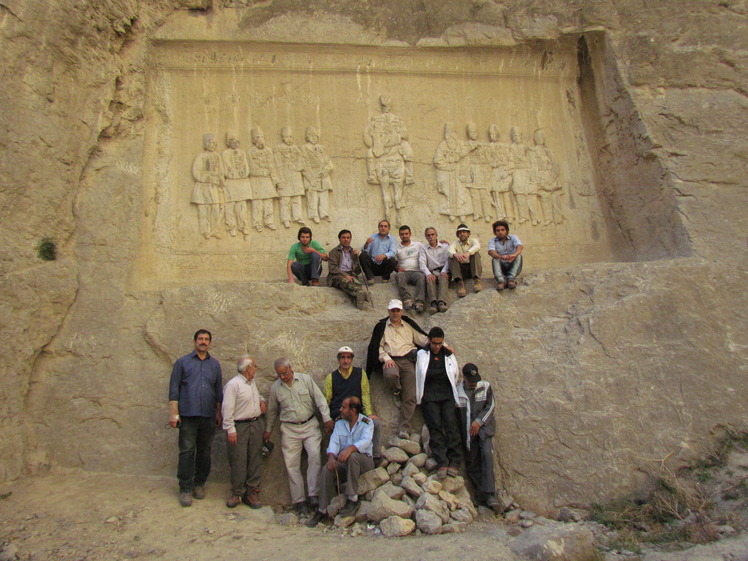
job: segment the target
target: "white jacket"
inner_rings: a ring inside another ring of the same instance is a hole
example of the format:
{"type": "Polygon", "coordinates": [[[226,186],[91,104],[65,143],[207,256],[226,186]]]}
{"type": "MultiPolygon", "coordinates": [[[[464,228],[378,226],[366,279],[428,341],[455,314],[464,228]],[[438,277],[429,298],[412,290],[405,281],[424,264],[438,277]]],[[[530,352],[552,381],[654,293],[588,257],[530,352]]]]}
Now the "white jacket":
{"type": "MultiPolygon", "coordinates": [[[[430,359],[430,351],[427,349],[422,349],[417,352],[416,371],[416,403],[420,404],[423,396],[426,376],[430,359]]],[[[459,367],[454,353],[450,353],[446,358],[445,364],[448,377],[452,388],[455,404],[459,405],[457,386],[459,374],[459,367]]]]}

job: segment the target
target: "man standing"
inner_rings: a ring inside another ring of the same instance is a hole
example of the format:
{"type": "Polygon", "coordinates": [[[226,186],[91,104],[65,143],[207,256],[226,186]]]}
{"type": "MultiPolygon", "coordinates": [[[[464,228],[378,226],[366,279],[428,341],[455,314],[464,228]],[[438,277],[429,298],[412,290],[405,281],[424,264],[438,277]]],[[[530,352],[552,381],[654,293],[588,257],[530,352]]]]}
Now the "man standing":
{"type": "Polygon", "coordinates": [[[378,225],[378,233],[373,234],[368,238],[363,247],[360,259],[362,268],[366,277],[369,282],[373,281],[374,276],[382,276],[382,282],[389,282],[391,274],[397,268],[396,249],[397,241],[390,233],[390,222],[386,219],[380,221],[378,225]]]}
{"type": "Polygon", "coordinates": [[[258,368],[255,359],[249,356],[241,356],[236,367],[238,372],[224,387],[224,397],[222,409],[223,417],[223,429],[227,431],[228,455],[232,493],[226,503],[227,508],[235,508],[241,501],[255,510],[262,506],[259,500],[264,425],[260,416],[266,412],[266,403],[258,391],[254,378],[258,368]]]}
{"type": "Polygon", "coordinates": [[[328,260],[328,286],[340,289],[353,298],[359,310],[363,309],[366,303],[371,301],[370,293],[361,283],[357,277],[361,272],[359,260],[359,251],[351,248],[352,235],[350,230],[344,229],[339,232],[338,237],[340,244],[331,251],[328,260]]]}
{"type": "Polygon", "coordinates": [[[343,346],[337,352],[338,368],[329,374],[324,381],[324,394],[329,404],[331,418],[336,421],[341,414],[341,405],[344,399],[353,396],[362,402],[362,413],[373,421],[374,430],[372,454],[376,465],[381,454],[381,438],[382,422],[380,417],[374,415],[370,397],[370,387],[367,372],[361,368],[351,366],[355,355],[351,347],[343,346]]]}
{"type": "Polygon", "coordinates": [[[428,334],[429,348],[418,350],[416,369],[416,399],[421,408],[425,422],[429,430],[431,454],[437,463],[437,478],[444,479],[447,475],[454,476],[459,474],[458,468],[461,461],[460,446],[460,437],[455,420],[455,413],[458,403],[457,384],[459,372],[457,361],[452,351],[444,346],[444,331],[439,327],[433,327],[428,334]]]}
{"type": "Polygon", "coordinates": [[[194,351],[177,359],[173,365],[169,388],[169,423],[172,428],[179,428],[179,459],[177,476],[179,480],[179,502],[184,507],[192,506],[192,498],[201,499],[205,497],[205,484],[211,469],[211,447],[216,427],[222,424],[221,403],[223,399],[222,386],[222,375],[220,363],[208,353],[213,338],[209,331],[200,328],[194,335],[194,351]]]}
{"type": "Polygon", "coordinates": [[[247,152],[247,158],[253,199],[252,204],[252,218],[255,229],[259,232],[263,230],[263,226],[275,231],[273,201],[278,195],[277,190],[278,178],[272,149],[266,146],[263,131],[258,127],[251,130],[252,145],[247,152]]]}
{"type": "Polygon", "coordinates": [[[222,237],[218,229],[224,209],[224,171],[221,157],[215,152],[217,145],[212,134],[203,134],[203,152],[195,157],[192,167],[192,174],[195,181],[190,202],[196,205],[198,210],[198,221],[200,232],[208,240],[211,236],[219,239],[222,237]]]}
{"type": "Polygon", "coordinates": [[[458,386],[459,415],[462,439],[466,452],[466,466],[469,478],[473,484],[478,504],[485,504],[496,512],[500,511],[500,504],[497,498],[493,462],[493,452],[492,439],[495,433],[495,422],[493,413],[495,405],[492,389],[489,383],[481,380],[477,367],[469,362],[463,368],[464,382],[458,386]]]}
{"type": "Polygon", "coordinates": [[[489,241],[488,254],[493,258],[492,265],[493,273],[497,283],[497,291],[501,291],[507,287],[513,289],[517,287],[516,279],[522,269],[522,255],[523,247],[519,238],[515,235],[509,235],[509,226],[506,220],[498,220],[492,224],[495,237],[489,241]]]}
{"type": "Polygon", "coordinates": [[[359,398],[352,396],[343,400],[340,409],[341,418],[336,422],[327,451],[328,460],[325,468],[320,471],[321,489],[319,508],[306,525],[313,528],[324,518],[331,500],[336,494],[336,475],[340,483],[345,483],[346,503],[338,514],[342,516],[352,516],[357,510],[359,505],[358,498],[358,483],[362,474],[375,468],[372,456],[372,447],[373,425],[372,420],[362,414],[362,404],[359,398]]]}
{"type": "Polygon", "coordinates": [[[319,135],[314,127],[306,127],[306,143],[303,147],[303,152],[306,164],[302,172],[307,200],[307,211],[309,218],[316,223],[320,223],[320,218],[329,221],[329,194],[332,188],[331,174],[333,170],[333,165],[323,146],[318,144],[319,135]]]}
{"type": "Polygon", "coordinates": [[[467,294],[463,279],[466,277],[474,279],[473,287],[476,293],[482,290],[481,276],[482,272],[482,266],[479,252],[480,248],[480,243],[476,238],[470,239],[470,229],[464,224],[460,224],[457,229],[456,234],[458,238],[450,245],[448,250],[450,257],[450,271],[452,279],[457,284],[457,295],[461,298],[467,294]]]}
{"type": "Polygon", "coordinates": [[[303,286],[318,286],[320,277],[322,272],[322,261],[327,261],[328,257],[323,247],[316,240],[312,240],[312,232],[310,228],[306,227],[301,227],[298,232],[298,241],[292,245],[289,251],[287,263],[287,274],[289,283],[294,284],[294,276],[301,282],[303,286]]]}
{"type": "Polygon", "coordinates": [[[295,511],[299,514],[304,515],[309,513],[309,508],[305,500],[304,483],[300,468],[302,447],[306,450],[308,465],[306,481],[308,490],[309,504],[315,508],[318,504],[321,443],[321,433],[319,424],[315,417],[315,410],[320,412],[327,434],[332,431],[334,424],[330,417],[328,405],[322,393],[309,375],[294,372],[287,358],[279,358],[273,364],[278,379],[271,385],[267,411],[265,441],[269,440],[277,418],[281,423],[281,446],[289,480],[290,492],[295,511]]]}
{"type": "Polygon", "coordinates": [[[396,277],[396,281],[400,297],[403,302],[405,311],[408,312],[413,308],[414,300],[416,313],[422,313],[424,309],[425,276],[421,273],[419,265],[419,256],[423,243],[411,240],[411,231],[408,225],[402,225],[399,230],[399,234],[401,241],[397,246],[397,259],[398,263],[396,277]],[[408,286],[415,286],[414,294],[408,286]]]}
{"type": "Polygon", "coordinates": [[[293,143],[293,135],[290,127],[286,126],[281,129],[282,143],[277,145],[274,150],[276,168],[279,175],[279,180],[277,191],[280,198],[279,206],[280,212],[280,220],[286,228],[290,227],[291,220],[303,225],[302,212],[302,198],[305,192],[302,172],[305,168],[306,162],[301,149],[293,143]]]}
{"type": "Polygon", "coordinates": [[[425,230],[426,243],[422,245],[419,257],[419,267],[425,277],[426,285],[426,299],[429,304],[429,313],[445,312],[449,307],[446,303],[449,275],[449,261],[448,244],[438,242],[436,228],[430,227],[425,230]]]}
{"type": "Polygon", "coordinates": [[[398,423],[399,438],[409,438],[412,419],[416,406],[416,394],[415,371],[416,352],[418,347],[425,347],[428,342],[427,336],[415,321],[403,316],[403,306],[401,301],[394,299],[388,303],[388,318],[380,320],[373,330],[367,358],[367,371],[372,372],[381,362],[384,379],[393,392],[396,402],[401,402],[398,423]]]}

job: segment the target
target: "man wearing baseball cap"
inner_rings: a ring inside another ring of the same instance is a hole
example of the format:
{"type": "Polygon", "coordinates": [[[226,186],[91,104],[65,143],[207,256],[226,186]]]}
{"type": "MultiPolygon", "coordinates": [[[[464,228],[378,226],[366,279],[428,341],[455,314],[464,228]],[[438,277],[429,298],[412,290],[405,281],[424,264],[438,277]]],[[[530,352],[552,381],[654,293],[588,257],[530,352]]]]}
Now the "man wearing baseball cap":
{"type": "Polygon", "coordinates": [[[459,224],[456,233],[458,239],[453,242],[449,247],[448,252],[450,256],[450,274],[457,287],[457,295],[461,298],[466,296],[467,292],[464,283],[465,278],[473,279],[473,288],[476,293],[482,290],[481,276],[482,272],[482,268],[479,250],[480,250],[480,244],[478,240],[474,238],[470,239],[470,229],[464,224],[459,224]]]}
{"type": "Polygon", "coordinates": [[[495,425],[494,414],[495,402],[490,384],[482,379],[475,364],[467,363],[462,370],[464,379],[457,389],[461,437],[466,451],[465,456],[467,473],[475,492],[475,499],[478,504],[485,504],[497,513],[502,510],[496,495],[496,487],[493,460],[493,450],[492,439],[495,433],[495,425]]]}

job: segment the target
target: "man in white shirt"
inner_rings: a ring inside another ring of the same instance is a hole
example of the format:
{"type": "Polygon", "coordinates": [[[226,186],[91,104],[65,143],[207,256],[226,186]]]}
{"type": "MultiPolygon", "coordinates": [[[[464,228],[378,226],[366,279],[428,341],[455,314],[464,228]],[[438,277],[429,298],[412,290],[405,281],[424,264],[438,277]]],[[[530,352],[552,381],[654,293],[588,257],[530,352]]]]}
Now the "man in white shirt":
{"type": "Polygon", "coordinates": [[[242,502],[255,509],[262,507],[259,500],[264,424],[260,416],[266,412],[266,402],[259,392],[254,380],[257,369],[256,360],[249,356],[242,356],[237,363],[237,374],[224,386],[224,400],[222,405],[223,429],[227,431],[228,453],[232,493],[226,503],[226,507],[233,508],[242,502]]]}
{"type": "Polygon", "coordinates": [[[425,230],[427,244],[423,244],[419,256],[419,267],[425,277],[426,295],[426,300],[429,304],[429,313],[445,312],[449,307],[446,303],[449,277],[449,255],[448,251],[449,245],[438,241],[436,228],[430,227],[425,230]]]}
{"type": "Polygon", "coordinates": [[[461,298],[466,296],[467,292],[464,283],[464,278],[472,278],[474,282],[473,287],[476,293],[482,290],[481,276],[482,272],[482,266],[479,252],[480,248],[480,243],[476,238],[470,239],[470,229],[464,224],[460,224],[457,229],[456,234],[458,238],[449,246],[450,262],[450,270],[451,276],[457,287],[457,295],[461,298]]]}
{"type": "Polygon", "coordinates": [[[422,313],[424,309],[425,275],[420,271],[419,256],[423,243],[411,240],[411,231],[408,226],[404,225],[399,228],[399,234],[401,241],[397,246],[397,257],[396,282],[405,312],[409,312],[415,303],[415,309],[416,313],[422,313]],[[414,290],[409,287],[414,286],[414,290]]]}

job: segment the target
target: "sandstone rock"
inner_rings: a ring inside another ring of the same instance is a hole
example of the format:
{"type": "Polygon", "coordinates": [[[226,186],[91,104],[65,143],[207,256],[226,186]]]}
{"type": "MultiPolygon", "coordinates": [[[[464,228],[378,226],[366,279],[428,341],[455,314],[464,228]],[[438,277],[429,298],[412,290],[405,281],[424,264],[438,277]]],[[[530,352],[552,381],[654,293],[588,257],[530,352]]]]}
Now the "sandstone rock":
{"type": "Polygon", "coordinates": [[[394,486],[400,486],[404,478],[401,472],[396,472],[390,476],[390,480],[394,486]]]}
{"type": "Polygon", "coordinates": [[[412,463],[408,462],[402,470],[403,476],[411,476],[417,473],[420,473],[420,469],[412,463]]]}
{"type": "Polygon", "coordinates": [[[374,522],[379,522],[390,516],[398,516],[404,518],[408,518],[412,516],[413,512],[413,508],[401,501],[397,501],[390,498],[384,493],[380,493],[373,498],[368,508],[367,515],[368,519],[374,522]]]}
{"type": "Polygon", "coordinates": [[[427,476],[423,473],[421,472],[417,472],[419,473],[415,473],[411,476],[413,480],[417,483],[422,486],[427,480],[427,476]]]}
{"type": "Polygon", "coordinates": [[[380,467],[365,473],[359,480],[359,494],[365,494],[375,489],[391,479],[385,468],[380,467]]]}
{"type": "Polygon", "coordinates": [[[278,524],[285,526],[294,526],[298,525],[299,520],[297,516],[293,513],[284,513],[278,515],[276,519],[278,524]]]}
{"type": "Polygon", "coordinates": [[[524,510],[520,512],[520,519],[526,520],[531,519],[537,518],[537,514],[531,511],[524,510]]]}
{"type": "Polygon", "coordinates": [[[436,496],[429,493],[423,493],[416,502],[416,509],[424,509],[429,510],[437,514],[443,523],[448,523],[450,517],[450,513],[449,509],[445,503],[439,500],[436,496]]]}
{"type": "Polygon", "coordinates": [[[512,508],[515,502],[512,496],[508,494],[506,490],[502,489],[497,491],[495,496],[499,504],[500,511],[504,512],[512,508]]]}
{"type": "Polygon", "coordinates": [[[579,525],[557,524],[546,526],[536,525],[516,537],[510,546],[512,552],[524,559],[535,561],[593,561],[597,559],[597,551],[594,546],[593,534],[587,529],[579,525]]]}
{"type": "Polygon", "coordinates": [[[463,476],[458,476],[456,477],[448,477],[443,480],[440,480],[442,485],[443,490],[454,494],[457,491],[465,487],[465,482],[463,476]]]}
{"type": "Polygon", "coordinates": [[[504,513],[504,517],[507,522],[513,524],[517,524],[520,520],[521,510],[515,509],[504,513]]]}
{"type": "Polygon", "coordinates": [[[415,510],[416,501],[417,499],[412,497],[406,493],[401,499],[404,502],[409,506],[415,510]]]}
{"type": "Polygon", "coordinates": [[[462,522],[468,524],[473,521],[473,517],[469,510],[463,507],[457,509],[450,512],[450,518],[457,522],[462,522]]]}
{"type": "Polygon", "coordinates": [[[389,442],[390,446],[398,447],[404,451],[411,456],[421,453],[421,448],[419,443],[410,440],[393,437],[389,442]]]}
{"type": "Polygon", "coordinates": [[[411,464],[419,468],[424,467],[425,464],[428,458],[428,455],[424,453],[418,453],[410,458],[408,461],[408,464],[411,464]]]}
{"type": "Polygon", "coordinates": [[[371,502],[368,500],[363,500],[360,505],[358,509],[355,514],[355,519],[357,523],[366,523],[369,519],[369,510],[371,506],[371,502]]]}
{"type": "MultiPolygon", "coordinates": [[[[522,519],[524,520],[520,520],[520,527],[524,528],[528,528],[534,525],[536,523],[532,520],[528,519],[522,519]]],[[[479,508],[479,512],[480,514],[480,510],[479,508]]]]}
{"type": "Polygon", "coordinates": [[[462,488],[453,493],[453,494],[457,501],[460,506],[466,508],[471,514],[475,519],[478,515],[477,511],[473,503],[469,493],[464,486],[462,488]]]}
{"type": "Polygon", "coordinates": [[[411,477],[406,476],[402,480],[400,486],[410,495],[414,497],[420,497],[424,492],[423,488],[417,484],[415,480],[411,477]]]}
{"type": "Polygon", "coordinates": [[[400,537],[408,535],[414,531],[416,527],[415,521],[397,516],[391,516],[381,521],[380,526],[382,533],[385,537],[400,537]]]}
{"type": "Polygon", "coordinates": [[[438,464],[436,460],[430,457],[429,457],[424,464],[425,469],[430,472],[431,471],[432,471],[436,468],[438,464]]]}
{"type": "Polygon", "coordinates": [[[432,494],[436,495],[442,490],[442,486],[441,482],[434,479],[428,479],[422,486],[425,491],[432,494]]]}
{"type": "Polygon", "coordinates": [[[441,533],[443,534],[456,533],[460,533],[464,532],[467,528],[468,524],[461,522],[451,522],[453,523],[444,524],[441,528],[441,533]]]}
{"type": "Polygon", "coordinates": [[[390,498],[396,500],[400,500],[407,491],[402,487],[393,485],[390,481],[388,481],[373,492],[375,497],[379,493],[384,493],[390,498]]]}
{"type": "Polygon", "coordinates": [[[347,498],[344,494],[339,494],[332,499],[327,509],[327,515],[331,518],[335,518],[337,514],[343,507],[347,503],[347,498]]]}
{"type": "Polygon", "coordinates": [[[386,469],[387,473],[391,475],[395,473],[399,470],[401,466],[397,462],[393,462],[388,464],[386,469]]]}
{"type": "Polygon", "coordinates": [[[441,490],[438,494],[439,498],[446,503],[450,510],[452,511],[456,510],[460,506],[456,496],[451,493],[441,490]]]}
{"type": "Polygon", "coordinates": [[[342,528],[346,528],[352,525],[356,520],[356,516],[354,515],[347,516],[335,515],[333,523],[335,527],[342,528]]]}
{"type": "Polygon", "coordinates": [[[396,462],[401,464],[406,462],[409,457],[405,451],[398,447],[390,447],[384,451],[384,456],[388,461],[392,462],[396,462]]]}
{"type": "Polygon", "coordinates": [[[579,509],[576,509],[568,507],[561,507],[559,511],[557,518],[559,521],[566,522],[578,522],[588,517],[588,513],[579,509]]]}
{"type": "Polygon", "coordinates": [[[443,524],[441,518],[434,512],[424,509],[416,510],[416,525],[417,529],[426,534],[431,535],[441,533],[441,528],[443,524]]]}

